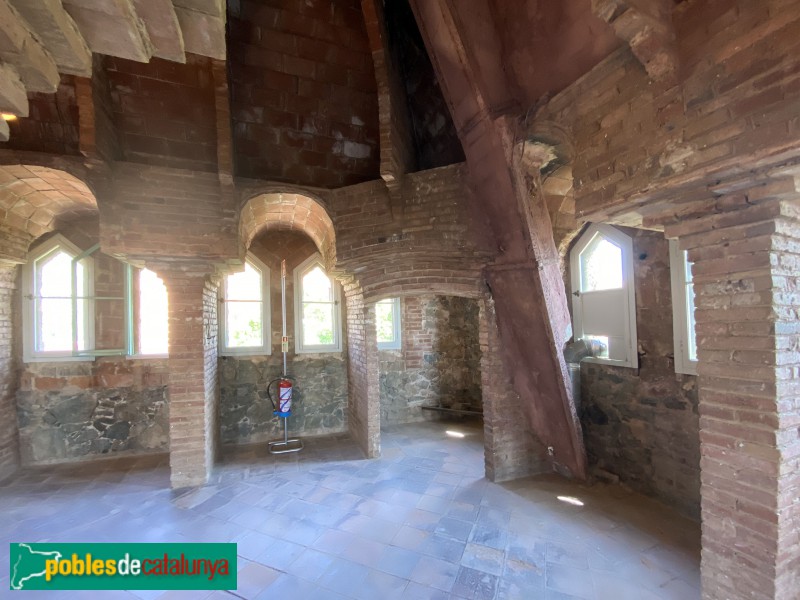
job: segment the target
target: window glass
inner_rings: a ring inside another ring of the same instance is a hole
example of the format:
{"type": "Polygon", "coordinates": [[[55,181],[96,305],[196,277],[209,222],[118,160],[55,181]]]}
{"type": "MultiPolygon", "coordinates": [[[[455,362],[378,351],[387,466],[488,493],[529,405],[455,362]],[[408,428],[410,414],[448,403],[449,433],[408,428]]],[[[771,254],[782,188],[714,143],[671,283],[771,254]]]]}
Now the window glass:
{"type": "Polygon", "coordinates": [[[581,278],[581,291],[586,292],[619,289],[623,287],[623,272],[622,249],[598,233],[583,251],[580,258],[581,278]]]}
{"type": "Polygon", "coordinates": [[[168,354],[168,297],[166,288],[163,282],[154,272],[143,268],[139,273],[139,310],[138,337],[140,354],[168,354]]]}
{"type": "Polygon", "coordinates": [[[332,278],[327,274],[320,262],[319,255],[314,255],[295,269],[295,302],[296,314],[300,317],[295,319],[296,346],[297,352],[327,352],[340,350],[339,322],[340,318],[337,289],[332,278]]]}
{"type": "Polygon", "coordinates": [[[692,263],[688,261],[688,257],[687,252],[683,252],[684,263],[685,287],[687,326],[687,349],[688,359],[692,361],[696,361],[697,357],[695,311],[695,295],[691,269],[692,269],[692,263]]]}
{"type": "Polygon", "coordinates": [[[331,280],[319,266],[317,266],[302,277],[302,298],[303,302],[324,302],[329,303],[333,301],[333,288],[331,280]]]}
{"type": "MultiPolygon", "coordinates": [[[[70,352],[73,348],[72,262],[73,256],[60,249],[37,262],[36,276],[36,325],[37,335],[36,352],[70,352]]],[[[86,348],[86,300],[78,299],[78,349],[82,350],[86,348]]],[[[86,286],[85,266],[77,264],[78,294],[82,294],[86,286]]]]}
{"type": "Polygon", "coordinates": [[[394,306],[393,299],[387,299],[378,302],[376,305],[376,322],[377,338],[379,343],[392,343],[395,339],[394,306]]]}
{"type": "Polygon", "coordinates": [[[248,261],[243,272],[227,275],[225,281],[225,346],[232,349],[241,348],[260,347],[264,345],[264,312],[262,300],[263,280],[263,273],[248,261]]]}

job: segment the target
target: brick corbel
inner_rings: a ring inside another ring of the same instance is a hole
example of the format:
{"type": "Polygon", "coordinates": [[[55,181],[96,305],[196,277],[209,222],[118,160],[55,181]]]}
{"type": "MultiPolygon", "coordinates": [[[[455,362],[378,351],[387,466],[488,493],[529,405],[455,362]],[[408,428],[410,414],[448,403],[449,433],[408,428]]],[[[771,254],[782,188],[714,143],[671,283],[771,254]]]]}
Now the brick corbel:
{"type": "Polygon", "coordinates": [[[672,0],[592,0],[592,9],[595,14],[613,27],[617,36],[628,43],[633,53],[645,68],[652,80],[666,83],[675,82],[677,78],[678,60],[675,44],[675,35],[672,23],[672,0]]]}

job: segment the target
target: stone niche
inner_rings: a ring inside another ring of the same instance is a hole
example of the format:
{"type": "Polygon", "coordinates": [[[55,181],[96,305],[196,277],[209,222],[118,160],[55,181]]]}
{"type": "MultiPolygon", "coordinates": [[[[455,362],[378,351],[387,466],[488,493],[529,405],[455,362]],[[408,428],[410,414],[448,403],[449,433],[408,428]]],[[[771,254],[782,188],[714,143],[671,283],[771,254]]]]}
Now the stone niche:
{"type": "MultiPolygon", "coordinates": [[[[296,354],[294,335],[294,297],[293,270],[318,250],[313,242],[304,234],[279,230],[267,232],[255,238],[249,251],[270,268],[271,324],[271,355],[221,356],[219,365],[220,397],[220,436],[223,444],[259,443],[278,438],[282,435],[283,424],[272,413],[272,407],[266,392],[267,383],[281,374],[282,361],[281,346],[281,259],[287,260],[287,331],[289,338],[288,373],[296,379],[294,390],[292,415],[287,421],[292,434],[307,436],[346,432],[347,382],[346,347],[340,352],[312,354],[296,354]]],[[[342,339],[346,339],[344,306],[342,302],[342,339]]]]}
{"type": "Polygon", "coordinates": [[[633,238],[634,272],[639,360],[639,369],[585,363],[581,364],[581,419],[589,461],[596,473],[616,478],[640,492],[655,496],[693,518],[699,518],[700,500],[700,451],[697,376],[675,373],[668,241],[659,232],[620,228],[633,238]]]}
{"type": "Polygon", "coordinates": [[[401,297],[401,350],[380,350],[380,378],[381,424],[393,424],[441,418],[444,413],[423,410],[422,405],[482,412],[480,353],[478,330],[479,309],[477,301],[464,298],[444,296],[401,297]]]}
{"type": "Polygon", "coordinates": [[[134,361],[103,359],[95,362],[63,363],[34,363],[27,365],[17,397],[17,415],[19,427],[20,453],[23,464],[61,462],[115,454],[133,454],[169,451],[168,396],[166,385],[166,361],[134,361]]]}

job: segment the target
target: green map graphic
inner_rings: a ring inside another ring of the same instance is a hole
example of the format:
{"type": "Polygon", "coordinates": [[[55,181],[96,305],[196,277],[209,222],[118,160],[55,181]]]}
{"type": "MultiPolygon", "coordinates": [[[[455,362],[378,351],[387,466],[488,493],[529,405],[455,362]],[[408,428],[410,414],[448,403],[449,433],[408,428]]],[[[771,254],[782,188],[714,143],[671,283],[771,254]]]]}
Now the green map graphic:
{"type": "Polygon", "coordinates": [[[39,551],[32,549],[30,545],[22,543],[11,545],[11,561],[10,584],[11,589],[18,590],[26,589],[26,583],[33,579],[45,577],[45,564],[47,560],[55,559],[58,560],[62,558],[61,553],[56,551],[46,552],[39,551]]]}

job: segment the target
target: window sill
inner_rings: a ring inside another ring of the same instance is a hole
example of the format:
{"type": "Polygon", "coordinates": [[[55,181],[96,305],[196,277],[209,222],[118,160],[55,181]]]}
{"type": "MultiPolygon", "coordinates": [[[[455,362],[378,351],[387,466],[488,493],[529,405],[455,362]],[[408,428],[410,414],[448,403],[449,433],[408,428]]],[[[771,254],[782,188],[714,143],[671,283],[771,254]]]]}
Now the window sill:
{"type": "Polygon", "coordinates": [[[342,348],[337,348],[335,349],[319,349],[307,350],[295,349],[295,355],[321,355],[342,354],[342,348]]]}
{"type": "Polygon", "coordinates": [[[161,360],[169,358],[169,354],[135,354],[133,355],[127,355],[125,358],[128,360],[161,360]]]}
{"type": "Polygon", "coordinates": [[[66,362],[94,362],[97,357],[91,356],[43,356],[23,357],[23,363],[43,363],[66,362]]]}
{"type": "Polygon", "coordinates": [[[675,364],[675,370],[676,374],[682,375],[686,375],[697,376],[697,361],[692,361],[687,364],[675,364]]]}

